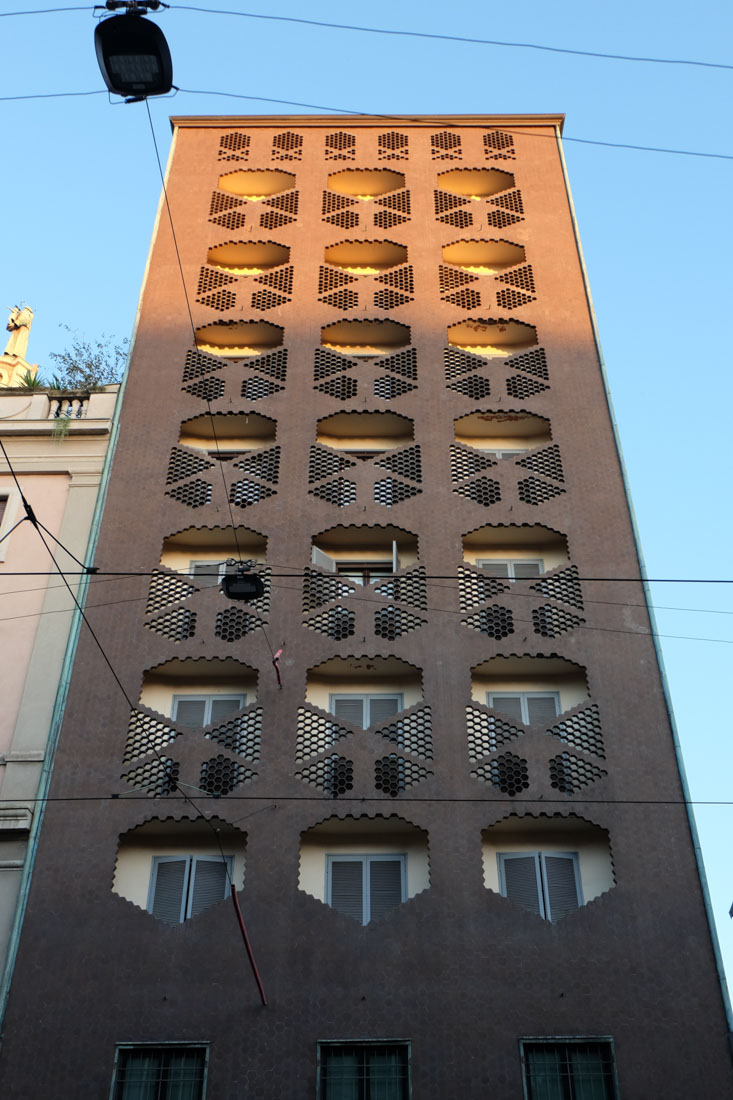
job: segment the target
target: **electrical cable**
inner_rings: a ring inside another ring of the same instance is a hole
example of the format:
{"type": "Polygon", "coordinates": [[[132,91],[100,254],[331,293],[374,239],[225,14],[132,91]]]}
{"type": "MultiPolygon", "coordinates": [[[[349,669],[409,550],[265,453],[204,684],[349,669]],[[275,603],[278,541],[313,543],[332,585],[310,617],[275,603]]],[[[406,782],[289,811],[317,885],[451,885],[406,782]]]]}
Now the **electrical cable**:
{"type": "MultiPolygon", "coordinates": [[[[571,809],[586,804],[598,805],[681,806],[710,806],[733,807],[733,800],[723,799],[637,799],[577,797],[575,801],[568,801],[568,796],[553,798],[539,795],[533,798],[513,796],[488,798],[479,795],[475,797],[455,796],[432,796],[428,798],[419,798],[401,793],[398,802],[391,796],[370,796],[369,802],[384,803],[394,807],[407,802],[429,804],[437,803],[458,804],[479,803],[484,806],[505,803],[509,804],[562,805],[571,809]]],[[[150,795],[141,793],[121,796],[107,793],[102,795],[29,797],[23,799],[24,803],[76,803],[114,801],[143,801],[150,805],[150,795]]],[[[276,809],[279,803],[315,801],[322,805],[364,801],[363,796],[346,796],[336,799],[324,799],[323,795],[309,795],[257,796],[262,800],[266,800],[269,804],[238,819],[240,821],[268,809],[276,809]]],[[[227,803],[256,800],[253,795],[238,795],[233,792],[226,796],[227,803]]],[[[167,804],[179,801],[175,795],[169,795],[165,797],[167,804]]],[[[0,798],[0,805],[18,801],[0,798]]],[[[180,801],[187,801],[183,795],[180,801]]]]}

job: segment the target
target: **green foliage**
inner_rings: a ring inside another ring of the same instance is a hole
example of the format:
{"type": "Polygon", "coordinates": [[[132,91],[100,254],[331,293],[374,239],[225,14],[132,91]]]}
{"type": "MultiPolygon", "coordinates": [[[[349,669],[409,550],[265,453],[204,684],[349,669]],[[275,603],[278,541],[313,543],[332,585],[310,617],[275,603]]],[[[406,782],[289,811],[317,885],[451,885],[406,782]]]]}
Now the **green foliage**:
{"type": "Polygon", "coordinates": [[[126,338],[119,342],[114,338],[104,334],[95,340],[85,339],[79,332],[66,325],[61,325],[71,336],[70,345],[63,352],[50,352],[50,357],[58,366],[48,385],[55,389],[70,389],[87,390],[99,388],[109,384],[119,383],[125,366],[128,342],[126,338]]]}
{"type": "Polygon", "coordinates": [[[45,384],[41,378],[37,374],[33,375],[29,370],[26,370],[20,379],[18,386],[19,388],[31,390],[38,390],[44,388],[45,384]]]}

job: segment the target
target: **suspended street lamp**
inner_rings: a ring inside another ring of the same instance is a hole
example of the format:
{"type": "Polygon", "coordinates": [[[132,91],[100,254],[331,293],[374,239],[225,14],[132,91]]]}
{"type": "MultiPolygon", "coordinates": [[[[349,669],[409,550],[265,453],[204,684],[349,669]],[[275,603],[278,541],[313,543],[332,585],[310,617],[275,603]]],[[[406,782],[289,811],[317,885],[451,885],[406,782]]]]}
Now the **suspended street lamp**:
{"type": "Polygon", "coordinates": [[[118,95],[139,99],[168,93],[172,87],[173,79],[171,54],[164,35],[157,25],[143,18],[148,12],[157,10],[161,5],[160,0],[148,0],[142,3],[137,0],[106,0],[106,7],[110,12],[125,8],[125,14],[101,20],[97,25],[94,35],[96,54],[101,73],[109,91],[118,95]]]}
{"type": "Polygon", "coordinates": [[[235,567],[234,571],[225,573],[221,580],[221,590],[228,599],[252,602],[262,597],[266,593],[263,578],[259,575],[248,571],[256,565],[256,561],[237,562],[233,559],[228,559],[226,567],[235,567]]]}

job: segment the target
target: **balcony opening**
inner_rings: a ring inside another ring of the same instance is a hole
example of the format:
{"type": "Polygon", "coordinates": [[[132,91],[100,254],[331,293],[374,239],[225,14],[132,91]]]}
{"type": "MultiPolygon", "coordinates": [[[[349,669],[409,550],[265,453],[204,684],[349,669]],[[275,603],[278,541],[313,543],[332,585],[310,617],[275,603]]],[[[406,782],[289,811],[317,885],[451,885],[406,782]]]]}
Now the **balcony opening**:
{"type": "Polygon", "coordinates": [[[196,346],[202,351],[225,357],[247,357],[261,354],[283,344],[283,328],[270,322],[262,321],[219,321],[196,328],[196,346]]]}
{"type": "Polygon", "coordinates": [[[234,413],[228,414],[201,415],[186,421],[181,426],[178,443],[207,453],[209,457],[224,462],[231,462],[253,450],[274,444],[276,436],[276,421],[255,413],[234,413]]]}
{"type": "Polygon", "coordinates": [[[321,327],[321,345],[325,347],[349,356],[371,357],[389,354],[401,348],[410,346],[410,327],[391,320],[344,320],[321,327]]]}
{"type": "Polygon", "coordinates": [[[531,656],[493,657],[472,670],[472,698],[506,720],[531,726],[549,726],[559,716],[588,701],[589,694],[585,668],[559,657],[531,656]]]}
{"type": "Polygon", "coordinates": [[[238,527],[235,534],[231,527],[227,528],[220,527],[200,528],[190,527],[167,538],[162,545],[160,563],[163,567],[194,578],[198,587],[218,586],[222,575],[227,570],[226,561],[243,559],[265,563],[267,541],[265,537],[245,527],[238,527]]]}
{"type": "Polygon", "coordinates": [[[427,833],[401,818],[377,816],[373,818],[331,818],[301,834],[299,889],[360,924],[367,925],[430,887],[429,853],[427,833]]]}
{"type": "Polygon", "coordinates": [[[390,411],[368,413],[338,413],[320,420],[317,427],[317,442],[361,460],[368,460],[390,450],[410,444],[413,439],[413,421],[390,411]]]}
{"type": "Polygon", "coordinates": [[[467,564],[480,568],[490,576],[507,579],[511,581],[540,576],[556,568],[569,564],[567,541],[564,535],[543,526],[487,525],[463,536],[463,559],[467,564]]]}
{"type": "Polygon", "coordinates": [[[480,201],[515,186],[515,180],[512,174],[493,168],[484,169],[455,169],[438,174],[438,185],[441,190],[476,201],[480,201]]]}
{"type": "Polygon", "coordinates": [[[359,275],[376,275],[394,266],[407,262],[408,251],[406,246],[387,241],[346,241],[326,248],[324,252],[324,259],[326,263],[340,268],[349,273],[359,275]]]}
{"type": "Polygon", "coordinates": [[[175,658],[145,671],[139,698],[141,705],[181,725],[194,729],[201,729],[229,719],[238,712],[256,702],[257,694],[257,674],[255,670],[232,658],[210,660],[205,658],[183,659],[175,658]]]}
{"type": "Polygon", "coordinates": [[[396,657],[354,657],[333,657],[309,671],[307,677],[306,702],[325,711],[358,728],[365,729],[388,722],[391,717],[422,702],[422,677],[419,669],[396,657]]]}
{"type": "Polygon", "coordinates": [[[554,923],[611,889],[615,884],[608,832],[575,814],[550,816],[511,815],[482,833],[484,884],[486,888],[511,900],[538,916],[554,923]]]}
{"type": "Polygon", "coordinates": [[[241,169],[222,175],[219,179],[218,188],[223,191],[240,197],[250,201],[258,201],[279,193],[289,190],[295,186],[296,179],[294,175],[285,171],[273,170],[247,170],[241,169]]]}
{"type": "Polygon", "coordinates": [[[358,526],[348,527],[338,526],[315,536],[312,542],[312,562],[313,566],[341,576],[346,580],[359,585],[368,585],[418,563],[418,551],[417,538],[408,532],[392,526],[358,526]]]}
{"type": "Polygon", "coordinates": [[[208,249],[207,263],[225,272],[236,275],[259,275],[265,271],[288,262],[290,258],[290,248],[273,242],[257,241],[248,242],[240,241],[231,241],[208,249]]]}
{"type": "Polygon", "coordinates": [[[488,357],[496,357],[510,355],[537,345],[537,336],[535,326],[512,320],[492,320],[468,319],[448,327],[448,341],[450,345],[477,355],[488,357]]]}
{"type": "Polygon", "coordinates": [[[405,187],[405,177],[403,173],[385,169],[374,170],[346,170],[328,175],[328,190],[365,202],[405,187]]]}
{"type": "Polygon", "coordinates": [[[112,891],[164,923],[176,925],[194,918],[230,896],[230,880],[238,889],[242,889],[247,836],[223,820],[211,818],[211,827],[200,820],[155,819],[129,831],[120,837],[112,887],[112,891]]]}
{"type": "Polygon", "coordinates": [[[488,453],[498,459],[520,455],[530,449],[549,444],[551,440],[550,422],[546,418],[523,412],[489,412],[481,411],[456,419],[454,425],[456,442],[488,453]]]}
{"type": "Polygon", "coordinates": [[[525,250],[522,246],[501,240],[461,240],[442,247],[442,257],[444,262],[475,274],[496,274],[525,261],[526,257],[525,250]]]}

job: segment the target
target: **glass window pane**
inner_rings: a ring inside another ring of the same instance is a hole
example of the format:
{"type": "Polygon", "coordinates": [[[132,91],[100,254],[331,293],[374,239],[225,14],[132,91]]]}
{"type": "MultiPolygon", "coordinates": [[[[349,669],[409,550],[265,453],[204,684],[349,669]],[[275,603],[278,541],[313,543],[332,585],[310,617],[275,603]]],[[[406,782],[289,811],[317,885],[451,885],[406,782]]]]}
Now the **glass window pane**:
{"type": "Polygon", "coordinates": [[[193,728],[200,728],[204,726],[206,713],[206,700],[201,698],[195,699],[187,699],[179,698],[174,701],[174,710],[173,717],[175,721],[193,728]]]}
{"type": "Polygon", "coordinates": [[[322,1050],[321,1079],[321,1100],[362,1100],[359,1079],[363,1069],[359,1055],[353,1049],[326,1048],[322,1050]]]}
{"type": "Polygon", "coordinates": [[[495,711],[516,721],[523,722],[521,696],[495,693],[488,693],[488,706],[495,711]]]}

